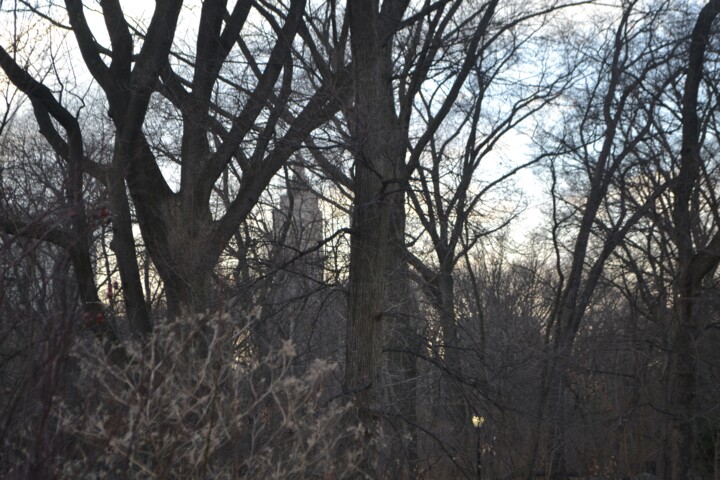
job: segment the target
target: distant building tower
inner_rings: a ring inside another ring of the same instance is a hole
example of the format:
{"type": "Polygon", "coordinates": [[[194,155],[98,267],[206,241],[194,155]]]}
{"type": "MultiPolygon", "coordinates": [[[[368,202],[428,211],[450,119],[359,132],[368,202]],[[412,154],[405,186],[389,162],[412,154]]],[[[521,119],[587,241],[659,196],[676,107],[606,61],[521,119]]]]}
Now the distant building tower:
{"type": "Polygon", "coordinates": [[[309,282],[322,282],[323,278],[324,255],[319,245],[323,238],[323,219],[319,204],[318,198],[310,188],[304,169],[300,169],[294,176],[289,179],[286,193],[281,196],[279,207],[273,213],[273,224],[275,239],[278,244],[280,251],[276,264],[282,269],[305,277],[309,282]]]}
{"type": "Polygon", "coordinates": [[[300,170],[289,180],[286,192],[282,195],[278,206],[273,213],[273,227],[275,239],[274,254],[271,260],[277,270],[273,277],[271,292],[264,307],[266,326],[269,330],[268,336],[276,342],[282,339],[292,339],[299,354],[295,361],[298,365],[318,357],[324,340],[321,335],[325,330],[320,323],[327,320],[327,314],[323,313],[328,304],[319,293],[324,290],[323,275],[325,258],[320,244],[323,239],[323,220],[318,198],[310,188],[304,171],[300,170]]]}

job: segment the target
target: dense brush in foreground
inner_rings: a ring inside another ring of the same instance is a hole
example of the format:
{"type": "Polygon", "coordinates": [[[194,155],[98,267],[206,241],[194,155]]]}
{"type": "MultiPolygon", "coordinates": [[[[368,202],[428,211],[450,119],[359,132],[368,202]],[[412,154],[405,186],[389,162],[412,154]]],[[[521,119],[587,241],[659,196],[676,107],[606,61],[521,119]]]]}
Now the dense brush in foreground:
{"type": "Polygon", "coordinates": [[[108,352],[94,339],[85,338],[74,343],[63,370],[72,372],[48,402],[39,400],[32,414],[16,422],[12,437],[4,439],[5,462],[11,478],[146,478],[339,478],[362,475],[359,469],[366,440],[347,403],[332,397],[333,374],[337,374],[337,365],[318,359],[300,374],[293,365],[296,350],[289,341],[258,361],[240,347],[250,334],[250,325],[236,325],[227,317],[199,316],[158,326],[149,338],[125,342],[122,351],[108,352]]]}

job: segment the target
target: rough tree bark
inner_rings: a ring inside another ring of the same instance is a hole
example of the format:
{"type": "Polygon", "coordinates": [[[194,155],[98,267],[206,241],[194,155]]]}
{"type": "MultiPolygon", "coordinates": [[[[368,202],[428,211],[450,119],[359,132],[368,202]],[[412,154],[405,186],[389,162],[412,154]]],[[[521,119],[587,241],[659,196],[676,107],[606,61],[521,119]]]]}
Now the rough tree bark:
{"type": "MultiPolygon", "coordinates": [[[[351,122],[355,163],[354,189],[355,199],[352,216],[352,227],[349,288],[350,294],[347,339],[347,356],[346,389],[356,395],[361,414],[368,419],[377,414],[382,398],[382,384],[380,373],[383,323],[391,313],[387,307],[391,299],[386,297],[391,279],[402,282],[407,281],[392,273],[401,270],[404,256],[397,258],[397,245],[404,245],[405,214],[402,181],[405,177],[405,132],[399,126],[394,106],[392,79],[392,36],[384,36],[381,26],[381,15],[378,0],[359,0],[349,2],[348,10],[353,61],[354,106],[351,122]]],[[[394,9],[401,18],[407,2],[384,2],[383,11],[395,3],[394,9]]],[[[402,292],[407,290],[395,285],[393,291],[402,292]]]]}

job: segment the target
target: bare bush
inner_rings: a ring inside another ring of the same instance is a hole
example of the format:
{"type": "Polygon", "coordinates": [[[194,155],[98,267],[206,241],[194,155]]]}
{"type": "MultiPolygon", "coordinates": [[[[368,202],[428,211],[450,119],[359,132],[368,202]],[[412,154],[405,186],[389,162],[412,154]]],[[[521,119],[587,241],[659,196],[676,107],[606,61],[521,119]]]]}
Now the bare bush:
{"type": "MultiPolygon", "coordinates": [[[[358,468],[363,452],[357,445],[364,432],[351,417],[349,405],[331,397],[332,377],[338,366],[318,359],[302,374],[296,375],[291,367],[296,351],[290,340],[259,361],[240,354],[250,325],[237,325],[226,315],[201,315],[158,326],[148,339],[127,341],[122,350],[107,351],[93,338],[83,338],[73,345],[70,364],[76,365],[75,391],[55,403],[51,416],[55,426],[53,436],[62,437],[61,447],[45,470],[61,478],[309,478],[340,478],[362,475],[358,468]]],[[[10,473],[13,478],[27,476],[30,470],[18,467],[10,473]]],[[[28,455],[20,464],[29,465],[39,460],[28,455]]]]}

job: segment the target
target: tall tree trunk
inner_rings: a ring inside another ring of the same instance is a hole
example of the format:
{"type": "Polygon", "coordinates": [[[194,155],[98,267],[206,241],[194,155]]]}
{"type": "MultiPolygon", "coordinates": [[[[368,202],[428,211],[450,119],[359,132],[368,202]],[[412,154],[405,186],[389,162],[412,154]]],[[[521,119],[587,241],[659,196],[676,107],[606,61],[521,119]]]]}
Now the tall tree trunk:
{"type": "Polygon", "coordinates": [[[374,0],[357,0],[349,3],[355,103],[351,124],[355,162],[354,194],[355,199],[352,217],[352,230],[349,285],[350,294],[347,336],[347,360],[346,387],[355,394],[361,410],[372,410],[380,399],[380,387],[379,368],[382,344],[381,337],[383,319],[386,313],[385,294],[393,265],[390,249],[395,236],[404,235],[404,225],[390,225],[394,221],[404,221],[404,214],[396,211],[404,207],[400,187],[400,170],[404,162],[404,144],[398,141],[402,136],[398,130],[393,104],[389,46],[383,47],[380,40],[378,2],[374,0]]]}
{"type": "MultiPolygon", "coordinates": [[[[553,441],[550,466],[551,472],[550,478],[554,480],[563,480],[568,478],[566,429],[567,431],[567,412],[570,407],[568,400],[571,396],[569,393],[568,376],[573,360],[573,347],[578,328],[571,327],[559,333],[555,349],[554,374],[551,378],[548,398],[549,418],[551,425],[552,437],[553,441]]],[[[574,316],[567,316],[561,325],[579,325],[579,320],[575,320],[577,312],[574,316]]]]}
{"type": "MultiPolygon", "coordinates": [[[[450,428],[450,447],[453,455],[459,458],[455,465],[463,466],[471,473],[475,468],[475,448],[470,429],[472,415],[465,400],[462,383],[464,376],[461,359],[462,355],[455,309],[455,302],[454,279],[452,275],[453,265],[445,263],[440,266],[440,272],[437,277],[435,294],[440,323],[443,331],[444,361],[446,370],[445,383],[447,399],[446,418],[450,428]]],[[[453,258],[454,254],[443,254],[440,258],[453,258]]],[[[483,412],[472,412],[478,414],[483,412]]]]}
{"type": "Polygon", "coordinates": [[[680,168],[673,190],[674,201],[673,208],[674,235],[677,245],[677,278],[674,287],[675,292],[674,319],[671,335],[671,356],[670,371],[671,379],[670,406],[673,412],[671,427],[671,452],[672,478],[677,480],[689,478],[692,473],[694,450],[694,399],[696,395],[696,376],[697,372],[696,345],[698,330],[695,305],[700,292],[703,279],[716,268],[720,257],[718,247],[720,232],[716,232],[715,237],[708,245],[702,245],[696,251],[695,240],[692,235],[694,217],[692,199],[701,177],[701,160],[700,120],[698,116],[698,98],[704,67],[705,55],[714,20],[720,12],[720,0],[710,0],[703,8],[698,16],[690,39],[688,65],[682,101],[682,148],[680,154],[680,168]]]}
{"type": "MultiPolygon", "coordinates": [[[[682,312],[678,311],[673,323],[671,360],[670,369],[671,380],[670,403],[673,414],[673,419],[671,423],[671,454],[672,478],[676,480],[690,478],[692,470],[694,452],[693,443],[695,438],[694,431],[694,402],[696,387],[695,376],[697,367],[694,350],[695,339],[692,312],[689,308],[682,312]]],[[[681,307],[676,310],[684,309],[681,307]]]]}
{"type": "Polygon", "coordinates": [[[123,176],[116,174],[116,181],[110,185],[109,194],[110,212],[112,216],[112,224],[113,238],[110,246],[115,254],[121,282],[123,298],[125,303],[130,329],[133,334],[145,334],[150,332],[152,328],[150,320],[149,310],[143,292],[134,235],[132,231],[132,224],[129,204],[123,176]]]}
{"type": "MultiPolygon", "coordinates": [[[[388,287],[385,300],[387,311],[383,337],[387,339],[384,348],[388,352],[385,357],[390,384],[384,393],[388,403],[387,407],[394,417],[399,420],[398,430],[403,438],[398,443],[402,448],[399,456],[405,460],[395,464],[398,468],[393,473],[394,478],[415,478],[418,459],[416,387],[417,387],[417,367],[416,363],[421,347],[416,325],[417,309],[409,289],[408,276],[408,265],[404,241],[405,213],[403,205],[399,204],[394,207],[395,220],[391,224],[393,229],[389,260],[388,287]]],[[[404,195],[397,193],[391,201],[404,204],[404,195]]]]}
{"type": "MultiPolygon", "coordinates": [[[[378,0],[353,0],[348,6],[353,64],[354,104],[350,125],[353,142],[351,146],[355,160],[354,199],[350,261],[348,319],[346,345],[346,388],[356,399],[360,416],[370,436],[382,416],[382,404],[387,392],[381,373],[384,325],[398,332],[409,330],[404,310],[407,295],[405,257],[399,253],[404,244],[405,218],[403,185],[405,178],[405,148],[406,134],[395,113],[392,79],[392,35],[383,35],[378,0]]],[[[413,376],[413,361],[405,354],[391,356],[392,369],[413,376]]],[[[404,392],[400,408],[414,410],[413,392],[404,392]]],[[[369,474],[372,466],[368,463],[363,467],[369,474]]]]}

